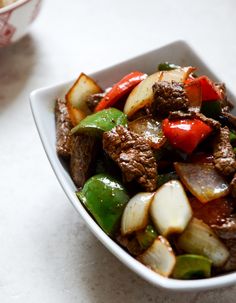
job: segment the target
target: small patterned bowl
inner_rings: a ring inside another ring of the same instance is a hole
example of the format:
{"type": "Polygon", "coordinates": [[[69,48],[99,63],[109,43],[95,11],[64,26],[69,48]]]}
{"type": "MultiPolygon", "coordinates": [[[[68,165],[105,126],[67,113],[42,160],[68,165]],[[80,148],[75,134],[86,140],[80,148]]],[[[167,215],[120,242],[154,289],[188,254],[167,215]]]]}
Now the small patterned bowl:
{"type": "Polygon", "coordinates": [[[34,20],[37,16],[40,9],[42,0],[19,0],[14,3],[0,9],[0,47],[6,46],[18,40],[23,37],[27,30],[29,26],[34,20]]]}

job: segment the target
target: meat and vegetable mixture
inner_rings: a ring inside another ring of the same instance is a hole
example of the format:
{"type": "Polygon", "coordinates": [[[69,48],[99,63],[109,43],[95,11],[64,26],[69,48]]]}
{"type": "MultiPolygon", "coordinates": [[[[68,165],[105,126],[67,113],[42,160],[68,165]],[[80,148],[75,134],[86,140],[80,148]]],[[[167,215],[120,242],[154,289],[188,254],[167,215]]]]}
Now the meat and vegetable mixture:
{"type": "Polygon", "coordinates": [[[195,67],[183,67],[163,62],[154,74],[148,75],[138,71],[131,72],[111,87],[104,90],[90,77],[82,73],[63,99],[57,99],[55,109],[57,144],[57,153],[67,163],[70,174],[78,190],[76,195],[103,230],[119,244],[138,260],[154,271],[164,276],[179,279],[205,278],[235,270],[236,265],[236,117],[230,112],[233,106],[227,96],[226,86],[222,83],[215,83],[205,75],[197,76],[195,67]]]}

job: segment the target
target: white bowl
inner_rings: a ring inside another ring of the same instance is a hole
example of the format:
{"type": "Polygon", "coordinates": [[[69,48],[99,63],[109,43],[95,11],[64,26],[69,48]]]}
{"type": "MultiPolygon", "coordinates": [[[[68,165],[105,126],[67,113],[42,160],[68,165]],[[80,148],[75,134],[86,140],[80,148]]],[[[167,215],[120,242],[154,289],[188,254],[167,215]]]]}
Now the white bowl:
{"type": "Polygon", "coordinates": [[[39,12],[41,5],[42,0],[19,0],[14,3],[0,9],[0,47],[6,46],[20,39],[26,33],[29,26],[34,20],[37,16],[39,12]]]}
{"type": "MultiPolygon", "coordinates": [[[[31,107],[37,128],[47,155],[53,169],[61,185],[72,204],[82,217],[90,229],[94,234],[119,260],[145,280],[156,286],[175,291],[196,291],[227,286],[236,283],[236,273],[231,273],[216,277],[205,279],[184,281],[163,277],[152,271],[137,261],[105,234],[85,209],[75,195],[76,188],[67,172],[57,156],[55,146],[56,142],[54,108],[55,101],[56,97],[63,97],[70,86],[72,82],[70,81],[58,85],[39,89],[32,92],[30,96],[31,102],[31,107]]],[[[91,77],[95,78],[101,86],[105,88],[110,86],[118,80],[124,75],[133,70],[139,70],[149,74],[154,72],[159,62],[167,61],[182,65],[192,65],[198,67],[199,74],[205,74],[215,81],[219,81],[219,77],[217,77],[186,43],[182,41],[178,41],[113,66],[104,70],[91,74],[91,77]]],[[[231,93],[231,100],[236,101],[231,93]]]]}

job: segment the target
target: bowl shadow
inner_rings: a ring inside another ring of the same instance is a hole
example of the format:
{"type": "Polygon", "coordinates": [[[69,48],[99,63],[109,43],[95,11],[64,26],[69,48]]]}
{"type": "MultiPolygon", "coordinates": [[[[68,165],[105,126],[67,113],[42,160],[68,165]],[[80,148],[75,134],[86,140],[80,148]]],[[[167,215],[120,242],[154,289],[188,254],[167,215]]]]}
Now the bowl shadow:
{"type": "Polygon", "coordinates": [[[31,35],[28,34],[17,42],[4,48],[0,48],[0,112],[3,112],[16,98],[22,91],[26,85],[29,78],[36,62],[36,49],[35,42],[31,35]]]}

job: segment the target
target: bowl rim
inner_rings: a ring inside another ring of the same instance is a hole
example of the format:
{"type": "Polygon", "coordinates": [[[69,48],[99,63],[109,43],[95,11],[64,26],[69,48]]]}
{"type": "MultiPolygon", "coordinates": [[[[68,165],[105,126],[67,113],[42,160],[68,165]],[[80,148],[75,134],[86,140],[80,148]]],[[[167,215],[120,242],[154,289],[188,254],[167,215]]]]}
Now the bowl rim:
{"type": "Polygon", "coordinates": [[[24,4],[29,2],[33,0],[17,0],[17,1],[2,8],[0,8],[0,16],[3,13],[5,13],[21,6],[24,5],[24,4]]]}
{"type": "MultiPolygon", "coordinates": [[[[31,109],[37,130],[48,159],[57,178],[68,199],[78,212],[85,222],[87,226],[97,239],[102,242],[105,247],[124,264],[131,270],[146,281],[155,286],[169,291],[178,292],[183,292],[202,291],[234,285],[236,281],[236,272],[231,272],[218,276],[205,279],[193,280],[178,280],[171,278],[167,278],[157,274],[136,260],[123,249],[100,228],[95,221],[81,205],[73,203],[75,200],[75,196],[71,191],[68,184],[64,178],[62,170],[58,167],[47,139],[44,134],[42,127],[42,123],[37,113],[37,104],[39,103],[40,95],[54,90],[57,91],[62,87],[72,82],[72,80],[67,80],[60,83],[39,88],[31,92],[30,97],[30,103],[31,109]]],[[[191,51],[201,63],[205,64],[205,62],[191,46],[183,40],[178,40],[158,47],[147,52],[143,52],[137,55],[98,71],[89,73],[92,76],[105,72],[121,64],[126,63],[133,59],[137,59],[144,56],[157,51],[163,47],[169,47],[177,43],[191,51]]],[[[211,68],[207,63],[206,66],[208,71],[212,72],[211,68]]]]}

